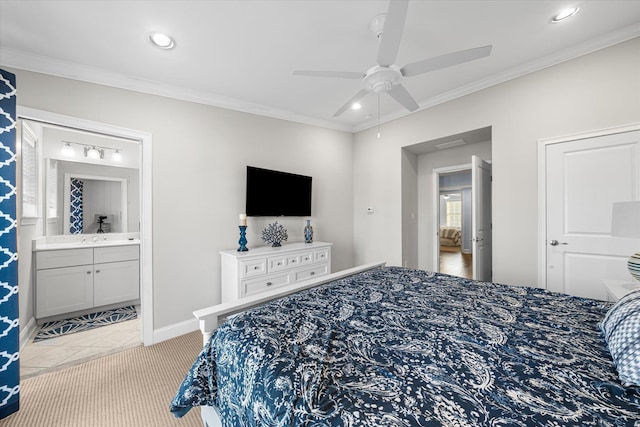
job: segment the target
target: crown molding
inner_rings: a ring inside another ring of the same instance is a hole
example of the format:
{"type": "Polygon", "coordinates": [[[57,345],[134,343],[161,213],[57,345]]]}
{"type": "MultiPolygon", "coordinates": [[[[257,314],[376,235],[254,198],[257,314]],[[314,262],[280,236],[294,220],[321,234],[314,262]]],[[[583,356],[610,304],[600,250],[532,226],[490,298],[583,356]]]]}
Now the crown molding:
{"type": "MultiPolygon", "coordinates": [[[[367,122],[360,125],[352,126],[329,120],[314,118],[275,108],[228,97],[213,93],[142,79],[134,78],[106,70],[7,48],[0,48],[0,57],[4,66],[102,85],[228,109],[241,112],[351,133],[355,133],[378,126],[378,123],[367,122]]],[[[417,111],[421,111],[493,86],[614,45],[640,36],[640,23],[626,27],[564,50],[447,92],[423,101],[417,111]]],[[[380,117],[380,125],[412,114],[406,110],[380,117]]]]}
{"type": "Polygon", "coordinates": [[[348,132],[352,132],[352,127],[331,121],[309,117],[263,105],[232,98],[209,92],[138,78],[134,78],[107,70],[40,55],[36,55],[22,51],[6,48],[0,48],[1,65],[8,67],[96,84],[196,103],[293,122],[325,128],[348,132]]]}

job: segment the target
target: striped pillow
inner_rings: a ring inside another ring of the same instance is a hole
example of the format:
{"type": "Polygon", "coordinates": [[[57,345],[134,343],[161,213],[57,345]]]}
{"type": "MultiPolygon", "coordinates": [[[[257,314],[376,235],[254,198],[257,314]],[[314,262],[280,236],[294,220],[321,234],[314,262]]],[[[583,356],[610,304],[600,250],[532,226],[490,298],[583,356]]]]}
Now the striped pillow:
{"type": "Polygon", "coordinates": [[[601,324],[601,330],[618,373],[619,378],[624,386],[640,385],[640,289],[626,295],[617,302],[607,313],[601,324]]]}

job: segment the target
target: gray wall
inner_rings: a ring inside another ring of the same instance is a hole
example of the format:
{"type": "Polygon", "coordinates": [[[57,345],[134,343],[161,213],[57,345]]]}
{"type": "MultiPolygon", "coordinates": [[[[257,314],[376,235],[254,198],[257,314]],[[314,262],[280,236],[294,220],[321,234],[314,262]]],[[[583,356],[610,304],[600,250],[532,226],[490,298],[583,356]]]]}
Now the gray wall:
{"type": "MultiPolygon", "coordinates": [[[[151,133],[153,138],[152,184],[153,188],[153,286],[154,330],[193,319],[192,311],[217,303],[220,297],[220,270],[219,251],[238,247],[238,214],[244,212],[245,194],[245,169],[247,164],[313,176],[313,202],[312,221],[316,241],[334,242],[332,268],[338,270],[353,266],[353,155],[352,134],[279,120],[198,104],[20,70],[9,70],[17,75],[18,105],[151,133]]],[[[259,238],[261,229],[270,219],[249,220],[248,239],[250,248],[263,245],[259,238]]],[[[302,241],[304,219],[279,219],[289,230],[289,241],[302,241]]],[[[29,321],[21,317],[21,323],[29,321]]]]}
{"type": "MultiPolygon", "coordinates": [[[[382,139],[376,139],[376,129],[369,129],[355,134],[354,169],[354,232],[359,240],[355,260],[357,264],[382,259],[397,265],[402,263],[403,239],[409,238],[400,234],[404,217],[401,210],[403,172],[399,158],[401,149],[414,144],[489,126],[492,127],[493,195],[493,269],[495,281],[531,285],[537,285],[538,206],[537,179],[537,143],[539,139],[572,134],[640,122],[640,38],[616,45],[410,115],[382,125],[382,139]],[[382,214],[367,217],[364,208],[370,205],[376,205],[382,214]]],[[[430,209],[419,213],[420,226],[427,225],[430,209]]],[[[425,242],[419,241],[420,261],[426,258],[421,251],[429,250],[425,242]]]]}

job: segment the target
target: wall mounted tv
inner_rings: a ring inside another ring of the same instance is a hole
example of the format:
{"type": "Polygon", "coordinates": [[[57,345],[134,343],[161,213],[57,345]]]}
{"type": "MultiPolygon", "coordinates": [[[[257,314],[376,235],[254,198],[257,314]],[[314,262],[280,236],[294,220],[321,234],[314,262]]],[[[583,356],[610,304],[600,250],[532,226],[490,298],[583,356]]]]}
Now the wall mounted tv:
{"type": "Polygon", "coordinates": [[[312,179],[313,177],[247,166],[246,185],[246,215],[251,216],[311,216],[312,179]]]}

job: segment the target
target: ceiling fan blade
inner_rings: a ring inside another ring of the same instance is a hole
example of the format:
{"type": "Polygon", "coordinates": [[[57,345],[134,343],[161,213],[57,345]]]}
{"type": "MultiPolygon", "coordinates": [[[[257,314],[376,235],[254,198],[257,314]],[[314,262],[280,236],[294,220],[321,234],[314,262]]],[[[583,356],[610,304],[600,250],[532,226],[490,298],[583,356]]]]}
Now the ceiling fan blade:
{"type": "Polygon", "coordinates": [[[419,107],[417,103],[405,88],[401,84],[397,84],[392,90],[387,93],[391,96],[398,102],[410,111],[416,111],[419,107]]]}
{"type": "Polygon", "coordinates": [[[333,117],[337,117],[341,115],[345,111],[349,108],[350,108],[352,104],[360,100],[369,93],[366,90],[362,89],[346,102],[337,112],[333,114],[333,117]]]}
{"type": "Polygon", "coordinates": [[[492,46],[490,45],[454,52],[431,58],[405,65],[401,70],[402,75],[408,77],[433,71],[470,61],[485,57],[490,55],[492,46]]]}
{"type": "Polygon", "coordinates": [[[408,6],[408,0],[389,0],[389,8],[386,14],[378,52],[377,63],[382,66],[388,66],[393,65],[396,59],[404,27],[408,6]]]}
{"type": "Polygon", "coordinates": [[[329,71],[307,70],[294,70],[293,75],[305,76],[320,77],[340,78],[351,79],[361,79],[365,77],[365,74],[361,72],[335,71],[329,71]]]}

